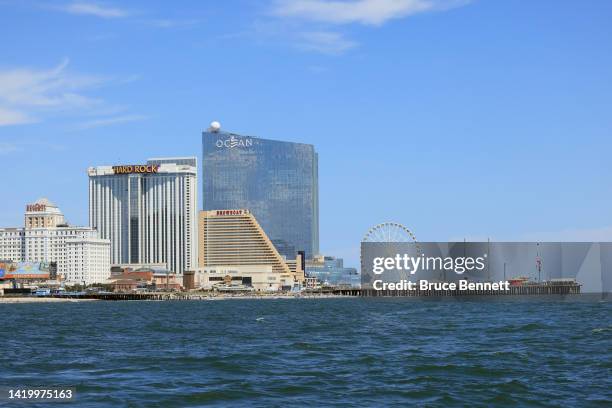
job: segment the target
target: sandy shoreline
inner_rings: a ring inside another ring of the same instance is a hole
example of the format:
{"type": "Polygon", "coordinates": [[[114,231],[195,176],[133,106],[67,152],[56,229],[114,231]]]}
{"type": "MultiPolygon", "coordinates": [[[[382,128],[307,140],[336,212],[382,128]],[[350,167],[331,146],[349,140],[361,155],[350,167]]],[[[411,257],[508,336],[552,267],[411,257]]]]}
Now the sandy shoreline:
{"type": "Polygon", "coordinates": [[[7,303],[62,303],[71,302],[73,303],[77,302],[81,302],[96,301],[96,299],[77,299],[63,298],[41,297],[6,297],[0,296],[0,304],[7,303]]]}
{"type": "MultiPolygon", "coordinates": [[[[229,300],[235,299],[237,300],[241,299],[252,300],[262,300],[269,299],[273,300],[284,299],[328,299],[347,298],[356,297],[358,296],[338,295],[303,295],[299,296],[285,295],[270,295],[266,296],[225,296],[207,297],[203,297],[201,300],[229,300]]],[[[200,300],[196,298],[191,300],[200,300]]]]}
{"type": "MultiPolygon", "coordinates": [[[[293,299],[322,299],[349,298],[352,296],[322,295],[303,295],[299,296],[291,295],[267,295],[259,296],[255,295],[251,296],[222,296],[191,296],[188,298],[182,298],[178,297],[173,299],[155,300],[151,299],[133,300],[105,300],[108,301],[125,301],[136,302],[165,301],[182,301],[186,300],[197,301],[211,301],[234,300],[270,300],[293,299]]],[[[71,303],[93,301],[106,301],[101,299],[58,298],[56,297],[8,297],[0,296],[0,304],[33,303],[71,303]]]]}

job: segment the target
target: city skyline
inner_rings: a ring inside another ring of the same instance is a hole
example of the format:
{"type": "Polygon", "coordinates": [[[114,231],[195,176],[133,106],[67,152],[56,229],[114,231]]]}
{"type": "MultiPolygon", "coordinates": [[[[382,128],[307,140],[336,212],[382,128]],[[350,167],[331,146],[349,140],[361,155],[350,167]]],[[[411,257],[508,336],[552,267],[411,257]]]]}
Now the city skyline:
{"type": "Polygon", "coordinates": [[[0,226],[20,226],[23,205],[44,196],[56,202],[75,225],[87,225],[87,167],[98,164],[139,162],[140,157],[200,156],[200,134],[215,119],[231,132],[315,145],[319,154],[320,204],[320,252],[345,258],[347,265],[358,266],[360,240],[372,225],[391,220],[408,226],[421,241],[470,239],[517,240],[612,240],[612,190],[608,187],[612,92],[612,60],[608,43],[612,30],[607,21],[612,4],[593,0],[586,8],[577,3],[544,1],[520,7],[503,2],[427,2],[439,5],[420,13],[408,6],[366,14],[348,6],[323,15],[316,0],[308,13],[291,7],[292,2],[230,2],[234,5],[185,3],[180,11],[160,2],[103,3],[60,1],[42,7],[39,3],[3,1],[0,34],[16,40],[4,45],[0,74],[0,154],[4,200],[0,201],[0,226]]]}

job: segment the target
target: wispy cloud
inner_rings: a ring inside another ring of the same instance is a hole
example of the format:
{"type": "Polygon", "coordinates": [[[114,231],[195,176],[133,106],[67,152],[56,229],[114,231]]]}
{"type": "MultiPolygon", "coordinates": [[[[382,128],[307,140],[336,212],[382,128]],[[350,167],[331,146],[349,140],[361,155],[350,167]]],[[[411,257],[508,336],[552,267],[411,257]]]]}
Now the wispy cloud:
{"type": "Polygon", "coordinates": [[[334,27],[338,25],[349,24],[358,24],[370,26],[380,26],[393,19],[399,19],[426,12],[440,11],[468,4],[472,0],[303,0],[276,0],[268,11],[278,21],[286,22],[294,27],[292,35],[286,36],[286,40],[293,40],[295,46],[299,49],[333,55],[342,54],[358,46],[357,42],[349,38],[343,33],[338,32],[334,27]]]}
{"type": "Polygon", "coordinates": [[[21,150],[16,144],[12,143],[0,142],[0,155],[8,154],[16,152],[20,150],[21,150]]]}
{"type": "Polygon", "coordinates": [[[80,130],[84,130],[93,128],[113,125],[126,123],[131,122],[145,120],[149,117],[142,115],[119,115],[121,116],[106,117],[83,122],[79,124],[77,124],[76,129],[80,130]]]}
{"type": "Polygon", "coordinates": [[[88,2],[73,2],[60,7],[59,9],[68,13],[78,15],[83,15],[94,16],[102,18],[120,18],[127,17],[131,14],[127,10],[98,3],[88,2]]]}
{"type": "MultiPolygon", "coordinates": [[[[187,19],[173,18],[154,18],[142,17],[148,13],[121,8],[104,3],[85,1],[77,1],[52,8],[72,15],[93,16],[108,19],[115,19],[124,18],[132,23],[141,24],[156,28],[167,29],[189,28],[199,24],[201,20],[191,18],[187,19]]],[[[102,39],[108,38],[113,35],[106,34],[98,37],[102,39]]]]}
{"type": "Polygon", "coordinates": [[[319,65],[312,65],[305,68],[310,72],[314,74],[322,74],[330,70],[329,69],[329,68],[319,65]]]}
{"type": "Polygon", "coordinates": [[[34,122],[35,120],[27,115],[26,113],[5,108],[0,107],[0,126],[14,125],[30,123],[34,122]]]}
{"type": "Polygon", "coordinates": [[[380,25],[392,19],[402,18],[420,13],[451,8],[466,4],[470,0],[365,0],[343,1],[311,0],[278,0],[272,10],[272,14],[281,17],[294,17],[313,21],[337,24],[358,23],[369,25],[380,25]]]}
{"type": "Polygon", "coordinates": [[[29,123],[37,121],[37,113],[52,110],[57,111],[79,109],[96,105],[99,101],[85,96],[79,92],[84,89],[99,84],[102,79],[92,76],[70,75],[65,72],[68,65],[68,60],[64,60],[61,64],[49,70],[35,70],[24,68],[0,70],[0,126],[29,123]]]}
{"type": "Polygon", "coordinates": [[[167,29],[178,28],[186,28],[193,27],[199,24],[201,20],[191,19],[184,20],[182,19],[152,19],[147,21],[151,26],[159,28],[167,29]]]}
{"type": "Polygon", "coordinates": [[[40,121],[50,114],[54,115],[95,114],[112,111],[117,112],[125,109],[107,104],[103,100],[86,95],[86,92],[103,85],[114,82],[122,83],[119,80],[97,76],[77,74],[67,70],[69,63],[67,59],[55,67],[48,69],[17,68],[0,70],[0,126],[25,124],[40,121]]]}
{"type": "Polygon", "coordinates": [[[299,39],[298,46],[303,49],[314,51],[326,54],[331,54],[336,55],[341,54],[357,46],[356,42],[347,39],[341,34],[336,32],[320,31],[315,32],[306,32],[299,34],[299,39]]]}
{"type": "Polygon", "coordinates": [[[31,140],[22,140],[5,142],[0,142],[0,156],[4,155],[25,154],[30,154],[33,149],[48,151],[61,151],[66,149],[66,146],[54,142],[50,143],[49,141],[33,139],[31,140]]]}
{"type": "Polygon", "coordinates": [[[86,97],[78,93],[78,91],[101,83],[102,79],[98,77],[81,75],[69,75],[66,70],[69,62],[66,58],[61,64],[49,70],[35,70],[24,68],[0,71],[0,104],[16,107],[21,106],[44,107],[59,107],[80,106],[94,104],[95,100],[86,97]]]}

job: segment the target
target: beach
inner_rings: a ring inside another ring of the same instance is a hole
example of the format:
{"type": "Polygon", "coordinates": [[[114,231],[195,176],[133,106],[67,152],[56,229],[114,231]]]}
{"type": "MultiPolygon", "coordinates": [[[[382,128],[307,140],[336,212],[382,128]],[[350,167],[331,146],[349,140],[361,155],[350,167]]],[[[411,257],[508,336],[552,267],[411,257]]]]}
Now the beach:
{"type": "Polygon", "coordinates": [[[44,297],[8,297],[0,296],[0,304],[30,303],[67,303],[95,301],[97,299],[76,299],[66,298],[44,297]]]}

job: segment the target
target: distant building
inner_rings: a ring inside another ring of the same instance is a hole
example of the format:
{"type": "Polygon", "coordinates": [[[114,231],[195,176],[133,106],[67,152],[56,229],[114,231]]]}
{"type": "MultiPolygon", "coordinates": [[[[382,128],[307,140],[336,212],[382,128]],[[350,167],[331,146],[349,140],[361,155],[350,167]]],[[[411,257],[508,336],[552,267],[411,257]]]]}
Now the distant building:
{"type": "Polygon", "coordinates": [[[180,274],[187,270],[193,270],[197,265],[197,164],[195,156],[185,158],[167,158],[149,159],[145,165],[126,165],[91,167],[88,169],[89,181],[89,213],[90,225],[98,229],[102,237],[111,241],[111,263],[118,264],[166,263],[173,272],[180,274]]]}
{"type": "Polygon", "coordinates": [[[273,273],[271,265],[242,265],[240,266],[211,266],[199,269],[195,275],[195,286],[199,288],[207,290],[214,289],[227,289],[243,287],[244,288],[251,288],[256,291],[280,291],[284,286],[278,273],[273,273]]]}
{"type": "Polygon", "coordinates": [[[100,283],[106,281],[110,275],[110,241],[99,238],[98,232],[94,228],[73,226],[66,224],[63,215],[56,205],[46,199],[42,199],[26,206],[25,228],[0,228],[0,259],[10,260],[17,263],[21,262],[30,263],[44,263],[52,266],[52,271],[57,277],[69,282],[85,284],[100,283]]]}
{"type": "Polygon", "coordinates": [[[41,198],[34,203],[26,206],[25,219],[25,228],[45,228],[56,227],[65,224],[65,219],[62,213],[57,206],[45,198],[41,198]]]}
{"type": "Polygon", "coordinates": [[[180,290],[181,286],[177,279],[176,274],[172,273],[167,269],[158,267],[149,267],[143,266],[136,269],[128,267],[124,268],[120,273],[114,273],[110,283],[114,291],[119,292],[125,292],[139,289],[152,291],[161,289],[164,290],[180,290]]]}
{"type": "Polygon", "coordinates": [[[252,212],[280,254],[289,259],[294,259],[298,251],[304,251],[307,258],[311,258],[319,252],[318,156],[313,145],[263,139],[220,131],[218,122],[202,135],[203,153],[203,209],[208,211],[235,208],[247,209],[252,212]]]}
{"type": "Polygon", "coordinates": [[[300,257],[292,262],[287,260],[281,256],[253,215],[249,210],[240,209],[236,210],[226,210],[204,211],[200,212],[199,221],[199,269],[207,269],[211,274],[209,266],[228,270],[236,269],[252,273],[256,270],[260,273],[272,273],[279,288],[291,289],[296,285],[301,285],[304,279],[303,265],[300,257]]]}
{"type": "Polygon", "coordinates": [[[318,256],[311,260],[306,261],[306,276],[311,279],[316,278],[319,284],[333,286],[343,286],[360,287],[361,283],[360,276],[356,269],[357,268],[344,267],[343,263],[343,259],[329,256],[318,256]]]}
{"type": "Polygon", "coordinates": [[[131,292],[137,290],[139,286],[139,281],[132,279],[118,279],[111,282],[111,287],[113,292],[131,292]]]}
{"type": "Polygon", "coordinates": [[[129,263],[127,264],[111,265],[111,276],[114,277],[122,275],[127,272],[130,272],[138,270],[149,270],[165,272],[170,272],[167,268],[167,264],[163,263],[149,263],[137,264],[129,263]]]}

